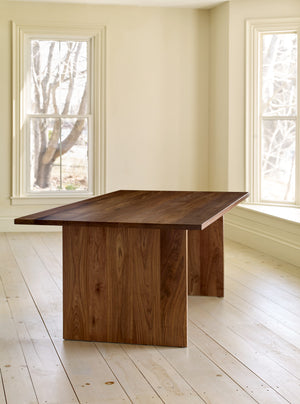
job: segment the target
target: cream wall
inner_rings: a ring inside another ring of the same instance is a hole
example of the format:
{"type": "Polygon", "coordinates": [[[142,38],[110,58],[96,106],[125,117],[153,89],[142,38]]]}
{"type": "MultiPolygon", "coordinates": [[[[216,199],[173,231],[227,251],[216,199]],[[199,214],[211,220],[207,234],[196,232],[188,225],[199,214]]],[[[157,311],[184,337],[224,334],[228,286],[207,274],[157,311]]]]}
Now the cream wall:
{"type": "Polygon", "coordinates": [[[106,133],[106,177],[107,191],[118,189],[159,189],[202,190],[208,188],[208,74],[209,60],[208,56],[209,18],[208,11],[185,9],[98,6],[37,3],[21,3],[3,0],[0,3],[0,40],[1,48],[0,81],[1,94],[0,103],[1,138],[0,159],[0,231],[12,229],[13,218],[36,210],[48,208],[44,206],[10,206],[11,184],[11,77],[11,20],[21,23],[67,21],[90,24],[98,23],[107,27],[106,133]]]}
{"type": "Polygon", "coordinates": [[[210,74],[209,79],[210,83],[209,96],[209,104],[210,108],[209,119],[209,162],[208,166],[209,176],[209,186],[210,190],[226,191],[228,184],[228,156],[229,126],[228,118],[229,110],[229,83],[228,79],[229,55],[229,3],[223,3],[223,4],[210,10],[210,74]]]}

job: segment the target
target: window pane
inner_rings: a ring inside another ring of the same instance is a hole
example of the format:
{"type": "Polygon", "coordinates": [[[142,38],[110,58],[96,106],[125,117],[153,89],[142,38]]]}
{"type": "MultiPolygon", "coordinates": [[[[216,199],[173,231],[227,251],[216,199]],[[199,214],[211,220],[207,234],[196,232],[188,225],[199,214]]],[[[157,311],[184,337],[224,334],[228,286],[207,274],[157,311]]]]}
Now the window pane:
{"type": "Polygon", "coordinates": [[[263,115],[284,116],[291,116],[296,115],[297,111],[296,101],[297,102],[296,78],[297,72],[297,34],[291,33],[281,34],[264,34],[262,37],[262,90],[261,111],[263,115]]]}
{"type": "Polygon", "coordinates": [[[42,40],[31,40],[31,92],[30,90],[31,100],[28,113],[54,113],[53,98],[52,100],[51,94],[59,84],[59,42],[42,40]]]}
{"type": "Polygon", "coordinates": [[[30,191],[38,192],[45,191],[88,191],[88,128],[87,119],[62,119],[32,118],[30,124],[30,153],[31,157],[30,172],[31,183],[30,191]]]}
{"type": "Polygon", "coordinates": [[[55,41],[41,40],[33,39],[31,42],[31,100],[29,107],[29,113],[84,115],[88,112],[87,93],[88,69],[87,56],[88,58],[88,50],[87,41],[55,41]]]}
{"type": "Polygon", "coordinates": [[[60,153],[59,149],[60,139],[60,119],[33,118],[30,122],[30,191],[43,191],[56,190],[60,188],[60,153]]]}
{"type": "Polygon", "coordinates": [[[295,121],[289,120],[262,120],[262,163],[261,170],[262,174],[261,183],[261,199],[266,201],[287,202],[295,202],[295,167],[296,125],[295,121]]]}
{"type": "Polygon", "coordinates": [[[88,191],[88,130],[87,119],[62,119],[62,153],[66,152],[62,156],[62,190],[79,191],[88,191]]]}
{"type": "Polygon", "coordinates": [[[81,115],[87,113],[87,96],[86,92],[87,78],[87,42],[78,41],[76,42],[72,41],[64,42],[60,41],[60,84],[56,92],[56,100],[58,107],[58,111],[62,114],[66,114],[81,115]]]}

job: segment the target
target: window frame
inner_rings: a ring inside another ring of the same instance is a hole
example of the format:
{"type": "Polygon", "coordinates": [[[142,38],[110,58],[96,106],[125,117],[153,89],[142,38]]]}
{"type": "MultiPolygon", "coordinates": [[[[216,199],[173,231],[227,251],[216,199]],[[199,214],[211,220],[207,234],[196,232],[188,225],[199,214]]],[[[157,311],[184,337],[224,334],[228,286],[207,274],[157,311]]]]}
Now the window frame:
{"type": "Polygon", "coordinates": [[[265,205],[293,207],[300,207],[300,106],[300,18],[283,18],[281,19],[272,19],[246,20],[246,109],[245,113],[246,135],[246,148],[245,152],[246,164],[246,180],[247,188],[250,193],[247,203],[259,205],[265,205]],[[260,38],[262,34],[271,33],[282,33],[286,33],[290,32],[297,33],[298,37],[297,72],[297,106],[296,129],[296,144],[295,199],[295,203],[288,202],[266,201],[261,201],[260,188],[261,174],[260,170],[261,154],[261,142],[259,126],[263,118],[260,116],[259,105],[259,95],[261,90],[260,81],[260,62],[261,58],[260,49],[260,38]]]}
{"type": "Polygon", "coordinates": [[[105,150],[105,43],[106,31],[104,26],[88,26],[83,24],[73,25],[63,24],[23,25],[12,22],[13,56],[12,64],[13,70],[13,131],[12,154],[12,187],[11,204],[58,204],[72,202],[100,194],[105,193],[105,165],[106,161],[105,150]],[[26,68],[25,63],[29,62],[27,52],[29,41],[34,38],[60,40],[81,40],[88,41],[91,55],[89,66],[89,76],[91,80],[90,104],[93,111],[88,111],[88,122],[91,132],[89,148],[89,191],[51,191],[29,192],[30,182],[28,167],[30,154],[28,127],[25,123],[26,116],[33,115],[25,113],[25,105],[28,92],[24,91],[28,77],[26,77],[26,68]]]}

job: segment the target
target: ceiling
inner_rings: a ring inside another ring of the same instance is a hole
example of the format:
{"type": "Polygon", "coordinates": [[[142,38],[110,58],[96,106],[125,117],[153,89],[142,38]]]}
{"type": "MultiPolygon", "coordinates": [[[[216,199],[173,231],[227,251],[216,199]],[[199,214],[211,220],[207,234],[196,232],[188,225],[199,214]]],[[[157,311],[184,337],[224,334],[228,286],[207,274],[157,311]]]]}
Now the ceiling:
{"type": "Polygon", "coordinates": [[[172,7],[195,8],[211,8],[229,0],[36,0],[34,1],[41,2],[45,1],[50,2],[78,3],[89,4],[115,5],[126,5],[143,6],[166,7],[172,7]]]}

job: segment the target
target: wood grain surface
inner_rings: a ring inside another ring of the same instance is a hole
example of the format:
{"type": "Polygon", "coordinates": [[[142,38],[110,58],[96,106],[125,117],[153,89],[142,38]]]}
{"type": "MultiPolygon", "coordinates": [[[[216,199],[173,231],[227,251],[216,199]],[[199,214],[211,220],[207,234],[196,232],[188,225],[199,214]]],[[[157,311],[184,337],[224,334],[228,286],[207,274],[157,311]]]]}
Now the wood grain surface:
{"type": "Polygon", "coordinates": [[[188,231],[188,290],[189,295],[224,297],[224,276],[223,231],[223,217],[222,217],[202,231],[194,230],[188,231]]]}
{"type": "Polygon", "coordinates": [[[114,226],[162,228],[194,229],[203,230],[248,196],[247,192],[195,192],[173,191],[117,191],[111,193],[52,209],[15,219],[15,224],[39,224],[50,225],[83,224],[114,226]]]}
{"type": "Polygon", "coordinates": [[[173,345],[176,340],[176,346],[187,346],[187,270],[187,232],[180,230],[161,230],[160,247],[160,257],[161,285],[160,289],[161,319],[162,338],[165,344],[169,346],[173,345]]]}
{"type": "Polygon", "coordinates": [[[95,226],[81,226],[72,225],[63,227],[63,308],[64,324],[63,333],[65,339],[175,346],[187,346],[187,278],[186,255],[186,230],[177,230],[165,232],[158,229],[122,228],[95,226]]]}

